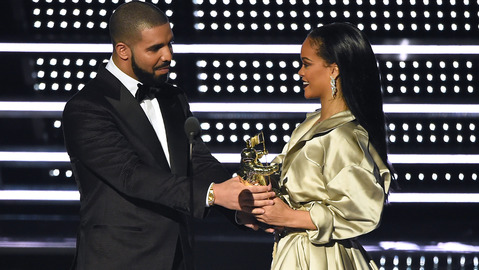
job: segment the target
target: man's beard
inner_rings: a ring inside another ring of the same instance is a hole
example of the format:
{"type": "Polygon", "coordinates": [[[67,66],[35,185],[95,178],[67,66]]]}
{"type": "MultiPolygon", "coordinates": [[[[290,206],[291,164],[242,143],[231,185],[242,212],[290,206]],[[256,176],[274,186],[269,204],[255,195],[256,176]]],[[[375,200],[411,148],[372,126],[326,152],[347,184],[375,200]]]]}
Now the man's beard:
{"type": "Polygon", "coordinates": [[[151,73],[139,67],[136,62],[133,53],[131,58],[132,62],[132,69],[134,73],[140,82],[147,85],[154,85],[154,86],[163,84],[167,82],[168,78],[168,73],[166,74],[162,74],[158,76],[155,76],[154,73],[151,73]]]}

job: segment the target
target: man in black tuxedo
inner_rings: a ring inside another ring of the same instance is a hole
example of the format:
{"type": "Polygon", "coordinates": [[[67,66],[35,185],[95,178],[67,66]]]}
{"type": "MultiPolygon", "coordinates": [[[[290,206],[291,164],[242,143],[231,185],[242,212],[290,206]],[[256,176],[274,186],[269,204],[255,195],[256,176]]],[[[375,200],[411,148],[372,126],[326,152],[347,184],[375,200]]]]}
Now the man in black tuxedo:
{"type": "Polygon", "coordinates": [[[129,2],[118,7],[110,19],[110,33],[113,45],[113,53],[106,67],[101,67],[96,77],[71,99],[67,102],[63,115],[63,126],[66,146],[80,193],[80,225],[77,238],[77,252],[72,269],[90,270],[125,269],[193,269],[191,253],[191,243],[188,239],[187,217],[203,218],[208,207],[214,204],[233,210],[246,210],[271,204],[274,194],[269,187],[244,186],[238,177],[232,178],[223,167],[211,154],[199,137],[194,139],[191,170],[193,176],[188,176],[189,142],[184,130],[184,122],[191,114],[185,95],[179,88],[166,83],[172,56],[173,35],[167,18],[164,13],[152,5],[141,2],[129,2]],[[146,85],[154,85],[155,93],[142,92],[146,85]]]}

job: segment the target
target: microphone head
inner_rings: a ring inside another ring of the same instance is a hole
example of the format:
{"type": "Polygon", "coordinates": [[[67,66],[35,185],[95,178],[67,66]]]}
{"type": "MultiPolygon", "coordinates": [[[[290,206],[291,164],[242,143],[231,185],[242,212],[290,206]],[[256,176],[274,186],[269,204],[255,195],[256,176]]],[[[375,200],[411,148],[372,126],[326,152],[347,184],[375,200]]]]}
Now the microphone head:
{"type": "Polygon", "coordinates": [[[192,117],[187,118],[184,125],[185,132],[188,137],[194,137],[199,134],[201,128],[198,120],[196,117],[190,116],[192,117]]]}

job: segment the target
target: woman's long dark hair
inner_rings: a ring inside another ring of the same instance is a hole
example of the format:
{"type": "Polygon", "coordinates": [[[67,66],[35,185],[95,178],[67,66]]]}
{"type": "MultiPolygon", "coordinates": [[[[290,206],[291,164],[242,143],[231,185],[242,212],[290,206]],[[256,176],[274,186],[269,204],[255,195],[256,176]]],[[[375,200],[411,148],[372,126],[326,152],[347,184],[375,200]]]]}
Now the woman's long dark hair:
{"type": "Polygon", "coordinates": [[[380,156],[385,165],[389,168],[392,174],[392,166],[388,163],[385,118],[383,110],[383,105],[380,76],[379,70],[376,59],[369,41],[365,35],[356,27],[348,23],[332,23],[312,30],[308,36],[319,57],[323,59],[329,64],[337,63],[339,70],[339,78],[341,87],[342,95],[348,107],[357,120],[367,131],[371,142],[380,156]]]}

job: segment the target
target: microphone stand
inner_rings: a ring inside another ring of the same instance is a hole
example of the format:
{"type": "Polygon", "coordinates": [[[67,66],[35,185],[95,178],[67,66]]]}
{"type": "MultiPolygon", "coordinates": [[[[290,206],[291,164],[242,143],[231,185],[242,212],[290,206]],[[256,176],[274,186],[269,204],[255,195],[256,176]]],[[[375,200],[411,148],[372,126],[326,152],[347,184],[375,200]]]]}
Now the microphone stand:
{"type": "Polygon", "coordinates": [[[186,174],[189,179],[190,205],[190,209],[191,216],[187,216],[187,220],[189,225],[189,240],[192,251],[192,261],[194,266],[195,259],[194,255],[195,243],[195,237],[194,233],[193,220],[192,216],[194,216],[194,205],[193,170],[193,162],[192,158],[193,153],[194,141],[195,138],[198,134],[200,130],[200,125],[198,119],[192,116],[185,121],[184,129],[189,141],[189,148],[187,168],[187,174],[186,174]]]}

